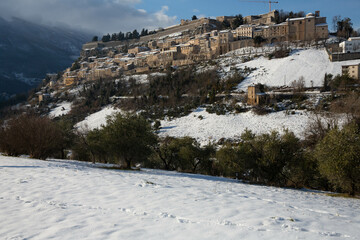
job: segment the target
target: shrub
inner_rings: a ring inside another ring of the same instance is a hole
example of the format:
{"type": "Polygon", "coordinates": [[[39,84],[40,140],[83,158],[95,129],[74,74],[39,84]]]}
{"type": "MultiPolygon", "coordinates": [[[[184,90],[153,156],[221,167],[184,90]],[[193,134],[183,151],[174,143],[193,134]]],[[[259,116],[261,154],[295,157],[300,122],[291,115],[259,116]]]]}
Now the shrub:
{"type": "Polygon", "coordinates": [[[341,130],[337,128],[331,130],[320,143],[316,146],[315,155],[318,161],[320,173],[327,178],[336,187],[353,195],[358,191],[359,191],[360,185],[360,132],[359,126],[355,124],[349,124],[341,130]]]}
{"type": "Polygon", "coordinates": [[[124,115],[118,114],[108,119],[107,124],[101,131],[103,131],[104,144],[107,146],[108,153],[115,157],[119,161],[125,161],[127,169],[130,169],[133,162],[142,162],[150,156],[152,152],[152,147],[157,143],[157,137],[153,132],[150,123],[140,116],[132,115],[124,115]]]}
{"type": "Polygon", "coordinates": [[[33,158],[44,159],[51,156],[56,153],[60,153],[64,144],[64,137],[60,128],[48,118],[35,116],[36,115],[23,115],[12,119],[7,123],[6,127],[3,127],[1,131],[0,149],[7,154],[13,156],[17,156],[21,154],[26,154],[33,158]]]}

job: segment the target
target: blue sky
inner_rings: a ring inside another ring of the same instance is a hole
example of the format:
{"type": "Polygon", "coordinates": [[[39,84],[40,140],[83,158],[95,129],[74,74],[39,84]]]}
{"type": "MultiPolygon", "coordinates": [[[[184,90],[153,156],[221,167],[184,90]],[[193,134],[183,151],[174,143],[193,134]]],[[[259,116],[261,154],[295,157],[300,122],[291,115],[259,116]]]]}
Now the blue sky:
{"type": "MultiPolygon", "coordinates": [[[[177,16],[177,20],[184,18],[189,18],[194,14],[198,15],[211,16],[230,15],[241,14],[244,16],[254,14],[260,14],[268,11],[268,3],[257,3],[238,0],[168,0],[144,0],[135,6],[138,8],[142,8],[150,12],[158,10],[160,6],[165,5],[169,7],[167,14],[171,16],[177,16]]],[[[360,28],[360,0],[291,0],[277,0],[280,4],[273,4],[273,8],[280,9],[287,11],[298,11],[313,12],[316,10],[321,10],[321,15],[327,17],[329,26],[331,26],[333,16],[340,15],[343,17],[350,17],[352,20],[356,29],[360,28]]]]}
{"type": "MultiPolygon", "coordinates": [[[[123,0],[0,0],[0,17],[7,19],[14,17],[22,18],[28,20],[49,25],[65,25],[75,28],[81,29],[100,34],[112,33],[121,31],[125,32],[145,28],[151,30],[160,27],[164,27],[180,23],[180,19],[189,19],[194,15],[208,17],[214,17],[224,15],[232,15],[241,14],[244,16],[265,13],[268,11],[268,3],[260,3],[238,0],[123,0]]],[[[354,24],[356,30],[360,28],[360,0],[277,0],[280,4],[274,4],[273,8],[288,11],[298,11],[313,12],[317,10],[321,10],[321,15],[327,17],[330,30],[332,30],[332,20],[333,16],[338,15],[351,18],[354,24]]]]}

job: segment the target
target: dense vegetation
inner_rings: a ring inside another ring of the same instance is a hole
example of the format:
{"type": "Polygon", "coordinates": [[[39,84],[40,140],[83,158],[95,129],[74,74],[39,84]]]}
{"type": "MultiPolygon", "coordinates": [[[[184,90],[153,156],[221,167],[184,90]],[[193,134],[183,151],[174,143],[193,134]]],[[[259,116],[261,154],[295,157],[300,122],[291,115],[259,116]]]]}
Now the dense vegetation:
{"type": "Polygon", "coordinates": [[[360,126],[359,121],[353,121],[341,129],[334,125],[324,124],[320,121],[314,123],[307,133],[305,140],[300,140],[292,132],[286,131],[283,135],[276,132],[256,135],[249,131],[245,131],[238,140],[226,141],[218,145],[210,144],[202,146],[194,139],[189,137],[179,138],[167,137],[163,139],[158,139],[155,133],[159,126],[151,127],[150,123],[139,115],[123,115],[119,114],[108,119],[107,125],[99,129],[85,132],[73,132],[72,125],[65,121],[54,122],[46,118],[32,115],[23,115],[11,120],[0,129],[0,151],[7,155],[16,156],[26,154],[34,158],[45,159],[49,157],[65,157],[65,149],[72,150],[74,158],[85,161],[115,163],[129,169],[138,164],[146,167],[222,176],[241,179],[253,183],[300,188],[305,187],[316,189],[329,190],[344,192],[354,195],[360,192],[360,126]]]}

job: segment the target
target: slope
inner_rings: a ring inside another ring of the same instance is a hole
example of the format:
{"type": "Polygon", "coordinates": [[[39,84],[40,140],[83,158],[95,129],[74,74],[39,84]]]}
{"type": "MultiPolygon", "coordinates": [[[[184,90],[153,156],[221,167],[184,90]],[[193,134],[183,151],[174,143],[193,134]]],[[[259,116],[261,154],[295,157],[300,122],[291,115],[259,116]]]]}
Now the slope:
{"type": "Polygon", "coordinates": [[[256,68],[238,87],[239,90],[247,91],[247,87],[252,84],[257,83],[265,84],[269,86],[291,86],[292,81],[297,80],[301,77],[304,77],[305,83],[307,87],[318,87],[323,85],[323,80],[326,73],[334,75],[341,74],[341,66],[351,64],[359,64],[360,60],[347,61],[341,62],[330,62],[329,58],[324,48],[317,49],[311,48],[309,49],[299,49],[293,50],[290,56],[283,58],[270,60],[263,56],[258,57],[253,60],[244,63],[243,64],[239,58],[233,56],[242,52],[236,51],[228,55],[232,57],[227,57],[220,61],[225,70],[226,71],[230,72],[231,66],[238,69],[246,67],[252,68],[256,68]]]}
{"type": "Polygon", "coordinates": [[[0,155],[0,225],[0,239],[7,239],[218,239],[358,239],[358,227],[360,223],[360,201],[356,199],[333,198],[318,192],[285,189],[244,184],[228,179],[155,170],[145,170],[137,172],[121,171],[112,171],[97,168],[89,163],[50,160],[44,161],[4,157],[0,155]]]}

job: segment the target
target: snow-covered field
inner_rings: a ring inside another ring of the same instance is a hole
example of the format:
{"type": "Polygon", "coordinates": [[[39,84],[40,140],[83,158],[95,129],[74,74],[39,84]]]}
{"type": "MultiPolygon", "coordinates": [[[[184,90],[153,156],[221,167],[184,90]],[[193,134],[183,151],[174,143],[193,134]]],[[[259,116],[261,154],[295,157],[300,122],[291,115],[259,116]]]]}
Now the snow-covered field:
{"type": "Polygon", "coordinates": [[[300,138],[304,138],[303,134],[311,121],[315,119],[316,116],[306,111],[296,111],[295,114],[286,114],[286,111],[271,113],[261,116],[257,115],[251,111],[245,113],[221,115],[211,114],[207,112],[202,107],[187,116],[171,120],[161,121],[161,127],[160,136],[169,136],[180,137],[189,136],[198,139],[202,144],[206,144],[210,142],[216,142],[222,138],[238,138],[247,129],[257,134],[268,133],[275,130],[281,133],[286,129],[291,131],[300,138]]]}
{"type": "Polygon", "coordinates": [[[257,239],[360,239],[360,200],[330,197],[318,192],[294,190],[244,184],[229,179],[156,170],[146,170],[133,172],[101,169],[94,167],[89,163],[51,160],[43,161],[0,156],[0,239],[163,239],[257,239]]]}
{"type": "Polygon", "coordinates": [[[341,73],[341,65],[356,64],[360,63],[360,60],[337,62],[330,62],[328,55],[324,49],[310,49],[302,50],[298,50],[294,50],[289,57],[269,60],[268,58],[262,56],[246,63],[241,63],[240,60],[233,56],[224,59],[220,61],[223,67],[225,66],[225,71],[231,72],[230,67],[242,68],[246,67],[258,69],[254,71],[239,85],[239,90],[247,91],[248,86],[254,83],[261,83],[270,86],[284,86],[282,85],[291,86],[292,81],[297,80],[303,76],[307,87],[315,86],[322,86],[325,73],[336,75],[341,73]]]}

